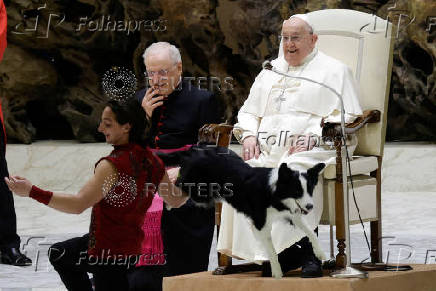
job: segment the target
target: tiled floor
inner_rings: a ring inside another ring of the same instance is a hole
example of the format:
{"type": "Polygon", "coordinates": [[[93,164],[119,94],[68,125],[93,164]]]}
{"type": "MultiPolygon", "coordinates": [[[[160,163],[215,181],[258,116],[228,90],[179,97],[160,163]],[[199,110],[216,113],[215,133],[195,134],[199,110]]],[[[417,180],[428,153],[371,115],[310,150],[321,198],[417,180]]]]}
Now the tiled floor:
{"type": "MultiPolygon", "coordinates": [[[[435,263],[436,249],[436,178],[434,178],[436,155],[436,145],[387,145],[385,152],[383,175],[383,192],[382,196],[384,261],[389,251],[389,261],[393,263],[399,260],[403,263],[435,263]]],[[[29,267],[15,267],[7,265],[0,265],[0,287],[2,291],[65,290],[57,274],[47,261],[47,249],[51,243],[84,234],[87,230],[89,222],[89,211],[77,216],[65,214],[52,210],[29,199],[16,197],[15,199],[19,234],[21,235],[23,248],[33,260],[33,265],[29,267]]],[[[49,189],[77,191],[81,184],[76,181],[70,182],[63,172],[58,174],[62,176],[51,181],[47,180],[47,175],[54,175],[50,168],[58,170],[71,161],[59,160],[58,163],[44,161],[32,154],[32,150],[36,152],[50,152],[60,153],[71,151],[64,155],[71,158],[77,149],[71,145],[52,143],[41,143],[44,149],[38,148],[38,144],[31,146],[8,146],[9,171],[27,176],[33,173],[33,180],[43,185],[51,185],[49,189]]],[[[357,263],[369,256],[361,225],[353,225],[351,229],[352,260],[357,263]]],[[[80,164],[82,168],[90,167],[94,161],[82,157],[88,150],[97,156],[111,149],[106,146],[81,145],[81,161],[73,161],[80,164]]],[[[320,226],[319,236],[326,254],[329,254],[329,226],[320,226]]],[[[214,269],[217,264],[215,242],[212,248],[209,269],[214,269]]],[[[64,171],[72,171],[71,177],[86,177],[86,173],[79,172],[71,166],[64,171]]],[[[369,224],[364,225],[369,237],[369,224]]]]}

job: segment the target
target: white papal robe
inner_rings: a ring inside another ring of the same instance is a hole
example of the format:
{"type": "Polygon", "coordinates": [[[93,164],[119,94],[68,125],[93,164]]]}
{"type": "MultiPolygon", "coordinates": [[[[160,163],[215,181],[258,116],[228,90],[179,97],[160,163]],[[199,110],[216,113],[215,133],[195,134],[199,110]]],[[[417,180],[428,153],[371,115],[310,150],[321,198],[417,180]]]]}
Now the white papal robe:
{"type": "MultiPolygon", "coordinates": [[[[262,70],[256,78],[248,97],[238,114],[238,122],[234,127],[234,134],[240,142],[247,136],[254,136],[258,137],[261,153],[258,159],[254,158],[246,162],[255,167],[277,167],[284,162],[293,169],[305,171],[319,162],[323,162],[327,164],[335,162],[335,150],[325,147],[315,147],[310,151],[302,152],[289,155],[288,151],[291,144],[300,135],[306,135],[321,136],[321,119],[332,122],[340,122],[340,101],[335,94],[321,85],[304,80],[285,77],[268,70],[262,70]]],[[[272,65],[278,70],[294,76],[308,78],[333,88],[343,97],[345,110],[345,123],[352,122],[356,115],[362,114],[357,92],[357,87],[350,69],[339,61],[320,52],[315,48],[303,61],[302,65],[297,67],[289,66],[282,56],[272,61],[272,65]]],[[[237,212],[230,206],[224,203],[222,210],[220,231],[217,247],[218,251],[227,255],[255,262],[269,259],[263,247],[255,238],[252,232],[254,226],[244,215],[237,212]]],[[[272,227],[272,233],[273,243],[277,253],[291,246],[305,236],[302,231],[285,222],[275,222],[272,227]]],[[[322,211],[322,179],[320,175],[320,181],[314,191],[314,209],[306,216],[306,220],[314,230],[319,223],[322,211]]],[[[353,139],[350,146],[349,152],[354,150],[357,140],[353,139]]]]}

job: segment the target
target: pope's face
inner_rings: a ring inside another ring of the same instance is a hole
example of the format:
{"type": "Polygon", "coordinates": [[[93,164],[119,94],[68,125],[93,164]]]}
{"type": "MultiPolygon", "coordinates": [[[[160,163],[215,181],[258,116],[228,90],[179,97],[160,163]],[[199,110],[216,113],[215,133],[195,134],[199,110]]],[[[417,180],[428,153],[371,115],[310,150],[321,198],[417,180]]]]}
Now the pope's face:
{"type": "Polygon", "coordinates": [[[169,55],[168,52],[163,51],[155,54],[148,55],[145,61],[146,71],[147,71],[149,84],[152,87],[159,90],[159,95],[165,95],[167,96],[173,92],[178,85],[181,77],[182,71],[182,62],[174,63],[174,62],[169,55]]]}
{"type": "Polygon", "coordinates": [[[283,23],[281,35],[282,35],[283,47],[282,47],[284,55],[285,60],[292,66],[298,66],[302,64],[303,59],[311,53],[315,46],[317,39],[317,34],[311,34],[309,28],[306,23],[302,20],[298,18],[291,18],[293,19],[287,20],[283,23]]]}

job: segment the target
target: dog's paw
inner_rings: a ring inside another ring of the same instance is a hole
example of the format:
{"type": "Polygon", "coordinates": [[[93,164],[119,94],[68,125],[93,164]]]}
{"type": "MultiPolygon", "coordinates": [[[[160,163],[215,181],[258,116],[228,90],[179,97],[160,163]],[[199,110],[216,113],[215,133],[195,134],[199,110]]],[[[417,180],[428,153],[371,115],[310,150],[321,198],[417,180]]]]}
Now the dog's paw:
{"type": "Polygon", "coordinates": [[[316,249],[315,247],[314,252],[315,256],[320,260],[322,261],[327,260],[327,256],[325,254],[321,249],[316,249]]]}
{"type": "Polygon", "coordinates": [[[279,279],[283,277],[283,274],[281,268],[272,268],[271,271],[272,277],[277,278],[275,279],[279,279]]]}

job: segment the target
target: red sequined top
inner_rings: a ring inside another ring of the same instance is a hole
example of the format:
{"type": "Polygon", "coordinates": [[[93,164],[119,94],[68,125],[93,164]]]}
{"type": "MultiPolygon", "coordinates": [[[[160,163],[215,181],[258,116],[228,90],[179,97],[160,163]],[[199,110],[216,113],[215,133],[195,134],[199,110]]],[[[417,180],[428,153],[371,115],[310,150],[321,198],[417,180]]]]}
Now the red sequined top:
{"type": "Polygon", "coordinates": [[[144,235],[141,229],[146,211],[150,207],[153,196],[166,170],[161,160],[147,148],[143,148],[135,143],[119,146],[115,146],[110,155],[99,160],[96,165],[103,159],[110,161],[116,168],[119,176],[107,177],[103,185],[104,198],[92,208],[88,254],[101,258],[116,257],[141,254],[141,244],[144,235]],[[109,190],[109,185],[113,185],[109,190]]]}

